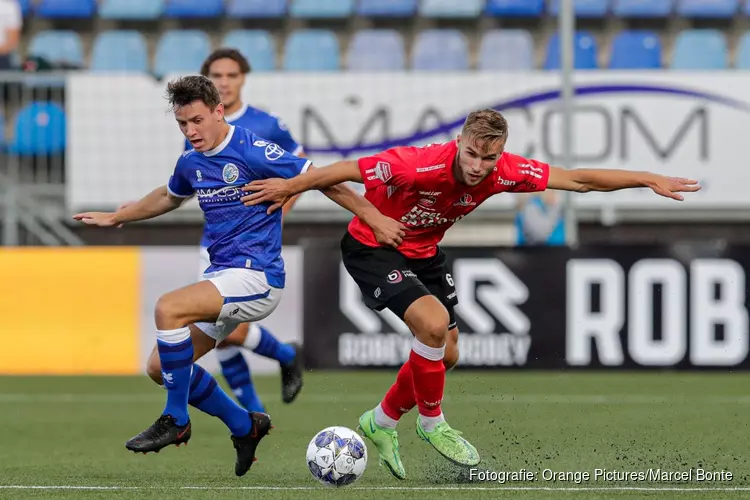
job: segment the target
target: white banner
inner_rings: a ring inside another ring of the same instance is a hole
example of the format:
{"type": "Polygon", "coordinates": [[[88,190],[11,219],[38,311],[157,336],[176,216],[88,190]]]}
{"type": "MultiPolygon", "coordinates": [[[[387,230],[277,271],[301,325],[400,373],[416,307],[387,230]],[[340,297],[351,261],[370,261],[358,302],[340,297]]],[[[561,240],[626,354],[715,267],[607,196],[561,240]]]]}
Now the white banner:
{"type": "MultiPolygon", "coordinates": [[[[503,111],[510,121],[509,151],[556,164],[561,151],[559,74],[541,72],[520,74],[469,73],[443,74],[252,74],[243,93],[245,101],[280,115],[317,165],[322,166],[343,158],[354,158],[395,145],[441,142],[454,138],[469,111],[490,107],[503,111]]],[[[574,194],[574,201],[582,208],[597,208],[603,204],[622,209],[750,208],[746,188],[750,175],[743,162],[746,150],[744,131],[750,129],[750,76],[740,72],[714,73],[644,72],[581,72],[576,75],[578,94],[575,106],[575,163],[576,167],[625,168],[700,179],[705,189],[689,198],[689,206],[657,197],[644,189],[602,194],[574,194]]],[[[67,84],[68,135],[67,164],[67,199],[69,211],[97,208],[114,208],[118,203],[139,197],[167,181],[184,142],[163,98],[165,84],[143,76],[70,75],[67,84]]],[[[298,204],[299,209],[338,210],[337,206],[318,193],[307,193],[298,204]]],[[[498,196],[483,205],[485,210],[512,207],[511,196],[498,196]]]]}

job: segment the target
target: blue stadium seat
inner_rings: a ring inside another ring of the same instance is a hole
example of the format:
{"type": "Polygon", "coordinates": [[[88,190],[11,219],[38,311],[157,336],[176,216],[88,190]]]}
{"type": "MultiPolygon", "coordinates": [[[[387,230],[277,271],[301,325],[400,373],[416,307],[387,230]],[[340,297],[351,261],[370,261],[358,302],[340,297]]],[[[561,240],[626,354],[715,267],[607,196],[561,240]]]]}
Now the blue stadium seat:
{"type": "Polygon", "coordinates": [[[236,30],[228,33],[223,40],[223,46],[237,49],[247,58],[251,65],[252,71],[271,71],[276,69],[276,49],[274,40],[267,31],[259,30],[236,30]]]}
{"type": "Polygon", "coordinates": [[[307,29],[295,31],[287,37],[284,52],[283,68],[287,71],[298,71],[302,72],[317,71],[336,71],[340,69],[340,54],[339,41],[333,32],[326,30],[307,29]]]}
{"type": "Polygon", "coordinates": [[[485,12],[489,15],[501,17],[538,17],[542,16],[544,9],[544,0],[488,0],[485,12]]]}
{"type": "Polygon", "coordinates": [[[412,16],[416,13],[417,5],[417,0],[359,0],[359,4],[357,8],[357,14],[364,16],[397,17],[407,17],[412,16]]]}
{"type": "Polygon", "coordinates": [[[460,71],[469,69],[468,43],[461,31],[448,29],[443,30],[435,29],[420,32],[415,39],[412,56],[412,68],[416,70],[447,71],[460,71]]]}
{"type": "Polygon", "coordinates": [[[109,31],[101,32],[96,38],[93,44],[91,63],[91,70],[105,72],[125,71],[134,72],[149,72],[149,67],[147,43],[143,35],[137,31],[123,30],[121,31],[109,31]]]}
{"type": "Polygon", "coordinates": [[[31,10],[32,4],[32,0],[18,0],[19,5],[21,9],[22,15],[25,16],[29,14],[32,9],[31,10]]]}
{"type": "Polygon", "coordinates": [[[292,0],[290,7],[290,16],[300,18],[326,18],[330,19],[337,18],[345,18],[350,16],[354,10],[354,0],[292,0]]]}
{"type": "Polygon", "coordinates": [[[28,54],[45,58],[53,62],[65,62],[74,64],[83,65],[83,47],[82,42],[78,34],[73,31],[64,31],[43,31],[36,34],[31,41],[28,50],[28,54]]]}
{"type": "Polygon", "coordinates": [[[349,45],[347,56],[347,66],[350,71],[400,71],[405,69],[406,59],[404,41],[401,34],[394,30],[362,30],[354,34],[349,45]]]}
{"type": "Polygon", "coordinates": [[[157,76],[161,77],[171,73],[198,73],[203,62],[211,51],[211,44],[207,34],[199,30],[172,30],[164,33],[157,43],[154,64],[154,72],[157,76]]]}
{"type": "Polygon", "coordinates": [[[226,6],[226,12],[228,16],[238,18],[277,18],[285,16],[287,11],[287,0],[229,0],[226,6]]]}
{"type": "MultiPolygon", "coordinates": [[[[575,38],[574,63],[576,69],[598,69],[597,54],[597,45],[595,40],[588,32],[582,31],[578,31],[575,38]]],[[[558,33],[554,33],[550,38],[548,42],[546,55],[544,65],[544,70],[553,70],[561,68],[560,43],[558,33]]]]}
{"type": "Polygon", "coordinates": [[[422,0],[419,7],[419,11],[420,15],[427,17],[462,18],[470,18],[479,17],[484,5],[484,0],[463,0],[459,2],[452,0],[422,0]]]}
{"type": "Polygon", "coordinates": [[[613,8],[613,13],[617,16],[624,17],[657,18],[667,17],[672,13],[674,5],[674,0],[615,0],[613,8]]]}
{"type": "Polygon", "coordinates": [[[59,154],[65,150],[66,128],[65,114],[63,108],[56,103],[35,101],[29,104],[20,110],[16,118],[9,150],[16,154],[24,156],[59,154]]]}
{"type": "Polygon", "coordinates": [[[89,18],[94,17],[96,10],[96,0],[39,0],[34,10],[36,15],[43,18],[89,18]]]}
{"type": "Polygon", "coordinates": [[[739,4],[739,0],[679,0],[677,11],[679,15],[692,18],[731,18],[738,12],[739,4]]]}
{"type": "Polygon", "coordinates": [[[480,70],[493,71],[520,71],[534,69],[534,49],[532,35],[526,30],[491,30],[484,34],[480,43],[478,58],[478,66],[480,70]]]}
{"type": "Polygon", "coordinates": [[[654,69],[661,68],[661,58],[662,48],[660,39],[656,33],[649,31],[624,31],[617,34],[613,40],[611,56],[609,66],[610,69],[654,69]]]}
{"type": "Polygon", "coordinates": [[[717,30],[704,29],[706,30],[687,30],[680,33],[676,36],[672,57],[671,68],[679,70],[700,70],[723,69],[728,68],[728,52],[726,39],[723,33],[717,30]]]}
{"type": "MultiPolygon", "coordinates": [[[[608,13],[610,0],[574,0],[574,9],[577,17],[586,18],[596,18],[605,17],[608,13]]],[[[549,13],[555,16],[559,15],[560,0],[551,0],[549,4],[549,13]]]]}
{"type": "Polygon", "coordinates": [[[105,19],[146,20],[155,19],[161,16],[164,9],[164,0],[103,0],[99,10],[99,16],[105,19]]]}
{"type": "Polygon", "coordinates": [[[166,0],[166,4],[164,13],[166,17],[173,18],[208,18],[222,16],[224,4],[223,0],[166,0]]]}
{"type": "Polygon", "coordinates": [[[738,43],[736,55],[735,66],[737,69],[746,70],[750,70],[750,32],[746,32],[740,39],[738,43]]]}

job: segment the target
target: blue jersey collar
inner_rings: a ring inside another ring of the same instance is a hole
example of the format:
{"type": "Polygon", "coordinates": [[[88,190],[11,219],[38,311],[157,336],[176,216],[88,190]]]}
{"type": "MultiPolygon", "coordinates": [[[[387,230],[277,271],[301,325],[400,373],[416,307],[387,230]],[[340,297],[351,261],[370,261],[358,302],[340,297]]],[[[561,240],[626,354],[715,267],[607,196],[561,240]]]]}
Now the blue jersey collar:
{"type": "Polygon", "coordinates": [[[227,146],[231,140],[233,136],[235,129],[235,125],[230,125],[230,129],[225,138],[220,145],[213,149],[202,153],[205,157],[211,157],[216,155],[222,152],[227,146]]]}

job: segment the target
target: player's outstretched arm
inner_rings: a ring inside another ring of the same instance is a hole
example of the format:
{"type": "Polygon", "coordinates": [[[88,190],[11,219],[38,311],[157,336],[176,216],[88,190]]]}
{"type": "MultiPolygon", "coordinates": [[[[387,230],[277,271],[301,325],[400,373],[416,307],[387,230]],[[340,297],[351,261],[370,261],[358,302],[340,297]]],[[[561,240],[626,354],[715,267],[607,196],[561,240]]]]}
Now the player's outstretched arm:
{"type": "Polygon", "coordinates": [[[342,161],[323,168],[310,168],[307,172],[289,179],[273,178],[253,181],[241,189],[246,192],[252,192],[253,194],[244,196],[241,200],[246,206],[250,206],[268,202],[274,203],[269,213],[284,205],[290,197],[303,192],[313,190],[322,190],[348,181],[363,182],[361,173],[356,161],[342,161]]]}
{"type": "Polygon", "coordinates": [[[156,189],[137,202],[130,204],[125,204],[115,212],[91,212],[76,214],[73,218],[86,224],[104,227],[119,226],[126,223],[149,219],[169,212],[179,207],[187,198],[173,196],[164,185],[156,189]]]}
{"type": "Polygon", "coordinates": [[[608,169],[573,169],[569,170],[551,166],[547,188],[552,189],[579,192],[583,193],[593,191],[607,192],[631,188],[649,188],[659,195],[680,201],[685,198],[679,193],[699,191],[701,187],[696,180],[674,177],[668,177],[648,172],[608,169]]]}

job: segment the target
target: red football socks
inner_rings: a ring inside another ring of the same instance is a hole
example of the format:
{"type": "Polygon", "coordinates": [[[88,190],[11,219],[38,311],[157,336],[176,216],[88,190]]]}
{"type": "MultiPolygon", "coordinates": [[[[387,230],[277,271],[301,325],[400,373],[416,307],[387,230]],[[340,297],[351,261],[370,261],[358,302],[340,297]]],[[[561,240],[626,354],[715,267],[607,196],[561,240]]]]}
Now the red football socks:
{"type": "Polygon", "coordinates": [[[399,420],[402,415],[410,411],[416,404],[411,367],[410,362],[407,360],[401,368],[398,373],[396,381],[391,387],[385,396],[381,403],[382,411],[389,417],[395,420],[399,420]]]}
{"type": "Polygon", "coordinates": [[[437,348],[427,346],[415,339],[409,359],[412,374],[414,389],[414,394],[420,415],[427,417],[438,417],[442,415],[441,406],[444,391],[446,370],[443,362],[445,347],[437,348]]]}

